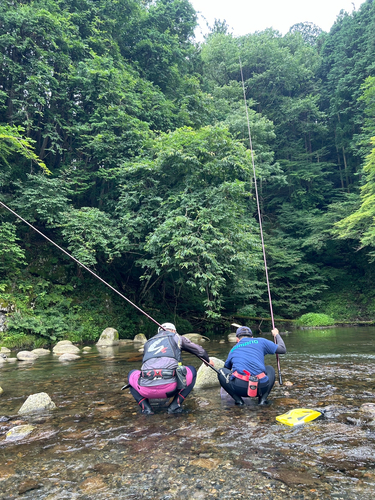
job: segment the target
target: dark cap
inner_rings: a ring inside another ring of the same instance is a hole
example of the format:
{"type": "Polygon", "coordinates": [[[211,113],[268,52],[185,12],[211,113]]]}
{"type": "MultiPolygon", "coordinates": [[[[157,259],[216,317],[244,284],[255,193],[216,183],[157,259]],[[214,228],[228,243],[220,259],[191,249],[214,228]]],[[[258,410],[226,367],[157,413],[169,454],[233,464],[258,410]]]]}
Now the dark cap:
{"type": "Polygon", "coordinates": [[[246,326],[241,326],[243,327],[239,327],[236,331],[236,337],[248,336],[252,336],[252,332],[250,328],[246,326]]]}

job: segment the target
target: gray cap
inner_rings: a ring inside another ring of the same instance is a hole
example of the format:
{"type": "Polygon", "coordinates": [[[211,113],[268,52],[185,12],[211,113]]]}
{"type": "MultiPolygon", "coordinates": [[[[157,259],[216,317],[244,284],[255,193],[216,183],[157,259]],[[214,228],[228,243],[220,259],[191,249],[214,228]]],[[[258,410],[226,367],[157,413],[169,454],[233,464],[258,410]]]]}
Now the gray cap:
{"type": "Polygon", "coordinates": [[[246,326],[241,326],[243,327],[239,327],[236,331],[236,337],[247,336],[251,336],[253,335],[251,330],[250,328],[246,326]]]}

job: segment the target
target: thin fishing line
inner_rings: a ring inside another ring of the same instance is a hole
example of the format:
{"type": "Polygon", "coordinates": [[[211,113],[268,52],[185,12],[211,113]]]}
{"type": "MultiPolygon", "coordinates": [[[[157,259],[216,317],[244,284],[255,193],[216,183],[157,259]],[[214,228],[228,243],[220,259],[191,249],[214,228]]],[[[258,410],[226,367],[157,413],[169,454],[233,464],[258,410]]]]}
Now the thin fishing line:
{"type": "Polygon", "coordinates": [[[241,59],[239,59],[240,63],[240,67],[244,100],[245,106],[248,129],[249,140],[251,155],[256,198],[258,215],[260,230],[262,246],[263,256],[267,285],[269,300],[270,310],[273,328],[275,328],[274,317],[273,313],[272,300],[270,286],[268,274],[267,263],[265,248],[263,232],[261,213],[258,193],[256,172],[255,167],[254,154],[252,144],[251,130],[250,126],[245,88],[244,81],[241,59]]]}
{"type": "MultiPolygon", "coordinates": [[[[255,166],[254,154],[252,144],[251,130],[250,125],[247,102],[245,88],[242,65],[241,58],[239,57],[240,68],[242,85],[245,108],[247,121],[249,141],[251,156],[254,182],[257,206],[258,215],[261,239],[262,248],[265,271],[267,286],[269,300],[269,304],[272,324],[272,328],[275,329],[275,324],[273,311],[272,300],[268,271],[266,254],[264,240],[262,221],[260,205],[258,192],[257,181],[255,166]]],[[[278,354],[276,354],[277,364],[278,364],[279,380],[281,386],[282,382],[280,364],[278,354]]],[[[274,339],[274,340],[276,344],[276,339],[274,339]]]]}
{"type": "MultiPolygon", "coordinates": [[[[129,299],[95,273],[91,269],[86,266],[49,238],[43,233],[37,229],[0,200],[0,205],[1,205],[16,217],[27,225],[48,241],[79,265],[108,287],[131,305],[154,323],[165,331],[168,331],[153,318],[129,299]]],[[[213,370],[218,373],[216,369],[202,358],[196,356],[200,359],[208,366],[213,370]]],[[[122,390],[128,387],[130,385],[122,387],[122,390]]]]}
{"type": "Polygon", "coordinates": [[[165,330],[159,323],[125,296],[86,266],[60,246],[36,228],[26,220],[19,215],[6,205],[0,200],[0,205],[1,205],[15,216],[56,247],[71,259],[87,271],[121,297],[136,309],[161,328],[165,330]]]}

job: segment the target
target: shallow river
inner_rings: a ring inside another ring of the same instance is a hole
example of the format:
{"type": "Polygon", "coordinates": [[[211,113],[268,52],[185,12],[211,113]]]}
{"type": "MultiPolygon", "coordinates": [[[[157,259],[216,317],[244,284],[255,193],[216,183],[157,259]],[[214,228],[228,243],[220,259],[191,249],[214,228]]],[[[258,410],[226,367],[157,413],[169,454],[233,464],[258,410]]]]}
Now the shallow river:
{"type": "MultiPolygon", "coordinates": [[[[5,363],[0,370],[0,385],[5,391],[0,397],[0,499],[11,499],[21,494],[24,499],[225,499],[255,498],[270,499],[298,498],[303,499],[373,499],[375,483],[375,416],[360,410],[361,405],[375,402],[374,328],[337,329],[297,331],[283,336],[289,354],[280,356],[284,385],[276,385],[271,394],[272,406],[265,408],[250,404],[241,408],[234,406],[230,399],[220,397],[220,388],[193,391],[185,403],[185,412],[180,415],[167,415],[165,409],[159,408],[153,416],[142,416],[128,391],[120,391],[129,370],[140,366],[141,355],[133,345],[93,352],[70,364],[62,364],[52,355],[40,358],[33,363],[5,363]],[[36,417],[18,417],[17,412],[28,395],[46,391],[59,408],[48,414],[36,417]],[[276,423],[275,416],[297,407],[325,410],[324,418],[295,428],[276,423]],[[35,425],[34,431],[22,441],[8,442],[5,435],[11,427],[27,423],[35,425]]],[[[224,360],[232,344],[220,344],[219,339],[203,344],[210,354],[224,360]]],[[[199,359],[183,354],[186,364],[200,365],[199,359]]],[[[275,357],[267,356],[267,362],[275,367],[275,357]]]]}

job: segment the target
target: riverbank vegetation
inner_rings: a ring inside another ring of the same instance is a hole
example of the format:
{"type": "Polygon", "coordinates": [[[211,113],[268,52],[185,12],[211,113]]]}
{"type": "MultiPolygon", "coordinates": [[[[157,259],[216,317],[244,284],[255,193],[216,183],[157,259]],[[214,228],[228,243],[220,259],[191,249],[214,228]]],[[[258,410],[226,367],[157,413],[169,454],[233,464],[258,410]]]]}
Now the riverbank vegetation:
{"type": "MultiPolygon", "coordinates": [[[[295,319],[306,313],[327,314],[336,322],[375,317],[374,271],[375,101],[375,4],[368,0],[355,12],[341,12],[328,34],[310,23],[295,24],[285,36],[271,29],[239,37],[229,32],[225,22],[217,21],[202,44],[193,37],[198,17],[188,0],[100,0],[91,3],[84,0],[6,0],[0,4],[0,51],[0,199],[158,320],[174,319],[183,333],[198,327],[197,318],[218,318],[222,315],[268,316],[268,298],[263,267],[239,59],[242,63],[259,189],[274,310],[277,317],[295,319]]],[[[0,310],[7,315],[7,331],[0,334],[9,343],[26,337],[39,345],[62,339],[93,341],[105,327],[114,325],[125,338],[141,331],[151,333],[153,325],[5,209],[0,208],[0,310]]]]}

